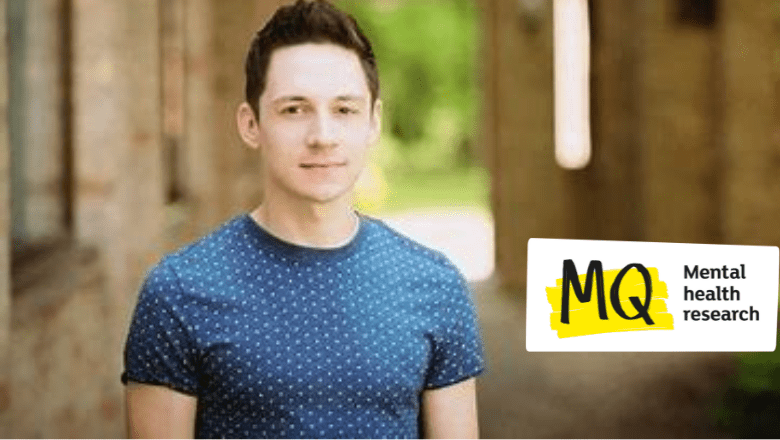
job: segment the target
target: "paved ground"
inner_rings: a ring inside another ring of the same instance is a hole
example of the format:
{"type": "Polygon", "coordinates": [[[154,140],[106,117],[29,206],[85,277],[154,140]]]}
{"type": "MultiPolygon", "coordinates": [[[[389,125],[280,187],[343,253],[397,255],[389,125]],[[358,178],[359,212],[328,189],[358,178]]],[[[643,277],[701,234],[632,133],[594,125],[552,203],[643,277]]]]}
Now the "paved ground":
{"type": "Polygon", "coordinates": [[[495,278],[485,279],[493,269],[493,228],[488,214],[477,210],[443,210],[396,215],[387,219],[388,223],[420,241],[445,252],[472,282],[475,300],[479,313],[486,350],[488,372],[478,381],[478,399],[481,436],[489,438],[565,438],[580,437],[663,438],[722,437],[712,426],[705,409],[717,399],[718,393],[734,368],[733,355],[718,353],[528,353],[525,349],[525,306],[522,292],[505,292],[498,288],[495,278]]]}

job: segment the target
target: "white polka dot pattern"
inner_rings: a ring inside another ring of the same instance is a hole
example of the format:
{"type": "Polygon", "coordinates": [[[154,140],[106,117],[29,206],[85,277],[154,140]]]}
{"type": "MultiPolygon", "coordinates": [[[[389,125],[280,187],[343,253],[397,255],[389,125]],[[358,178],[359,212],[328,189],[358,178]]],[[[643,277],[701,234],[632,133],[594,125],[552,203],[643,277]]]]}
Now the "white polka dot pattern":
{"type": "Polygon", "coordinates": [[[462,276],[444,256],[399,234],[378,220],[361,215],[357,236],[345,246],[334,249],[315,249],[289,244],[267,233],[244,213],[195,243],[165,257],[149,274],[139,296],[125,349],[125,370],[121,380],[164,385],[199,398],[196,432],[197,437],[341,438],[345,437],[418,438],[419,397],[423,389],[446,386],[479,374],[483,369],[482,344],[469,291],[462,276]]]}

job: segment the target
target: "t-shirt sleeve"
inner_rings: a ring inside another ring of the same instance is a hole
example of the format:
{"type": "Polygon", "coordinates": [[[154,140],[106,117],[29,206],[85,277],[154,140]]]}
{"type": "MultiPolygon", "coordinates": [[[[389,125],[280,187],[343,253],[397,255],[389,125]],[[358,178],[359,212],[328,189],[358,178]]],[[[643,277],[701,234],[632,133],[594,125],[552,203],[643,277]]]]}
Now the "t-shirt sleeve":
{"type": "Polygon", "coordinates": [[[433,334],[432,343],[432,357],[426,377],[426,388],[438,388],[454,384],[478,375],[484,371],[483,345],[479,329],[476,311],[471,296],[471,292],[462,276],[455,268],[451,267],[453,274],[453,281],[443,284],[444,297],[437,310],[439,324],[433,334]]]}
{"type": "Polygon", "coordinates": [[[148,275],[141,289],[133,315],[124,351],[124,371],[120,378],[125,385],[129,381],[158,385],[164,385],[178,391],[192,395],[198,395],[198,352],[191,333],[192,327],[187,324],[183,306],[176,304],[182,297],[181,286],[178,278],[173,269],[163,260],[148,275]]]}

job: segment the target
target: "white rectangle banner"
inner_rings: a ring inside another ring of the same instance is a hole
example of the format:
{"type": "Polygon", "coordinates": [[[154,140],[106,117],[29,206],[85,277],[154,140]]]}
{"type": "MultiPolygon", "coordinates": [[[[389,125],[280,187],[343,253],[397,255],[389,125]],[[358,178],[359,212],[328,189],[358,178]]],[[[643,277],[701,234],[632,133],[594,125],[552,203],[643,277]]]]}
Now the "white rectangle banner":
{"type": "Polygon", "coordinates": [[[743,352],[776,350],[780,260],[779,247],[640,242],[549,239],[532,238],[528,242],[526,347],[528,351],[726,351],[743,352]]]}

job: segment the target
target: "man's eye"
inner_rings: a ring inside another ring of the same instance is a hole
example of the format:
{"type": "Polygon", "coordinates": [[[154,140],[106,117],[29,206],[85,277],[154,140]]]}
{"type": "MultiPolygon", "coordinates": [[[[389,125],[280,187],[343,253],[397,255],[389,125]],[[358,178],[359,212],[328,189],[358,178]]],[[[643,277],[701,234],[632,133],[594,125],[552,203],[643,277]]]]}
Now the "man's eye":
{"type": "Polygon", "coordinates": [[[302,108],[299,106],[290,106],[288,107],[284,107],[281,111],[281,113],[286,114],[298,114],[302,112],[302,108]]]}
{"type": "Polygon", "coordinates": [[[338,112],[341,114],[352,114],[357,113],[357,110],[353,108],[347,107],[339,107],[338,112]]]}

